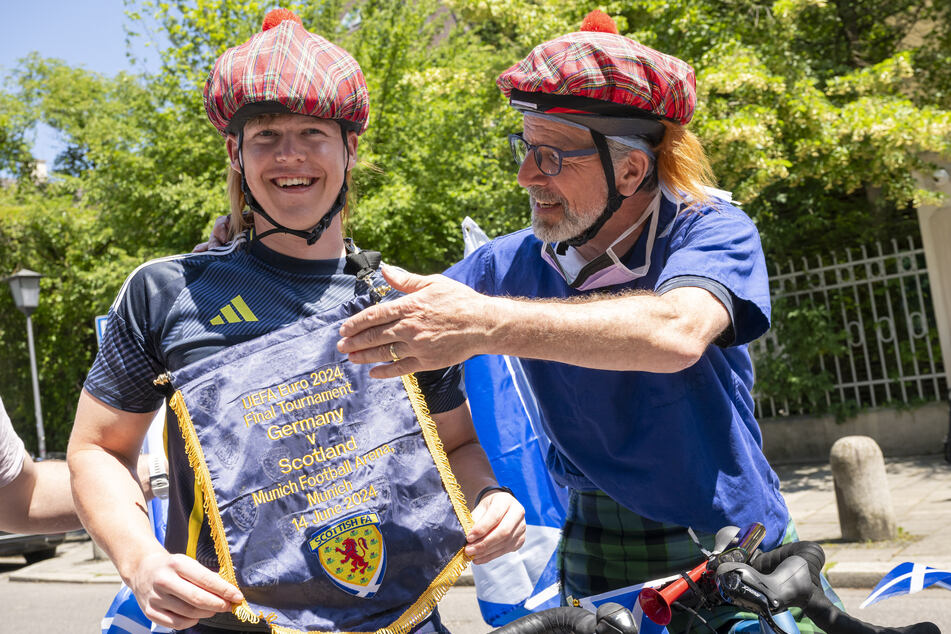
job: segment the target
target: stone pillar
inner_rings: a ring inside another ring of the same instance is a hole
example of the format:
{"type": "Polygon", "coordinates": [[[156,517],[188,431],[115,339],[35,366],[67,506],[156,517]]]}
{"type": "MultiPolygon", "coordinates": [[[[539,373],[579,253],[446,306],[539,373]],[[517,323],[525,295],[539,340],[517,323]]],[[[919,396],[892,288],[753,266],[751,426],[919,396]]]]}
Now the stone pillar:
{"type": "Polygon", "coordinates": [[[829,452],[842,538],[847,541],[885,540],[897,537],[897,528],[881,450],[872,438],[865,436],[847,436],[836,441],[829,452]]]}

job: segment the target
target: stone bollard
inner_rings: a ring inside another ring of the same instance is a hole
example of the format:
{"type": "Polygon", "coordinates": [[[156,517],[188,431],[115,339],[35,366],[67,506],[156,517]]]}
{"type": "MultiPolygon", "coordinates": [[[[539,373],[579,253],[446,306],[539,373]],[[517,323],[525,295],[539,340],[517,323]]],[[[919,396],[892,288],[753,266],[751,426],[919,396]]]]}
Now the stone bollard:
{"type": "Polygon", "coordinates": [[[882,451],[874,440],[865,436],[847,436],[836,441],[829,452],[842,538],[847,541],[885,540],[897,538],[897,531],[890,491],[886,477],[882,451]]]}

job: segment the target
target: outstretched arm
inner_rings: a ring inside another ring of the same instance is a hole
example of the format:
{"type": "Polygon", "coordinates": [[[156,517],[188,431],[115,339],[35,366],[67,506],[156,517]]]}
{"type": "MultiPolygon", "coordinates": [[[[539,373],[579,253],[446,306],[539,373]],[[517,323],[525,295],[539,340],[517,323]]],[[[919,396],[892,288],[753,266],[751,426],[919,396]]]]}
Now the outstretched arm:
{"type": "Polygon", "coordinates": [[[153,415],[124,412],[107,405],[84,391],[81,396],[68,449],[68,462],[72,476],[72,488],[77,510],[88,532],[112,560],[125,583],[132,589],[146,616],[156,624],[183,630],[203,618],[225,611],[242,598],[239,590],[191,558],[180,554],[172,555],[155,539],[149,523],[144,496],[135,473],[138,452],[153,415]]]}
{"type": "Polygon", "coordinates": [[[484,451],[479,443],[473,425],[467,401],[453,410],[433,415],[442,441],[453,471],[471,508],[474,524],[467,537],[466,554],[477,564],[486,563],[501,555],[519,549],[524,542],[525,531],[524,510],[520,503],[510,494],[504,491],[494,490],[486,494],[478,505],[474,506],[475,497],[485,488],[498,485],[484,451]]]}
{"type": "Polygon", "coordinates": [[[70,493],[69,474],[66,463],[62,461],[46,461],[34,463],[30,456],[24,452],[22,469],[18,476],[0,490],[0,530],[23,533],[57,533],[81,528],[70,493]]]}
{"type": "Polygon", "coordinates": [[[371,376],[382,378],[453,365],[478,354],[500,354],[555,361],[596,369],[676,372],[694,364],[710,343],[731,324],[727,310],[709,291],[695,287],[678,288],[662,295],[643,292],[609,296],[597,295],[577,300],[553,301],[485,296],[460,283],[440,275],[421,276],[385,266],[383,275],[394,288],[410,293],[405,297],[370,307],[343,323],[338,349],[356,363],[378,363],[392,360],[393,353],[401,360],[371,368],[371,376]]]}

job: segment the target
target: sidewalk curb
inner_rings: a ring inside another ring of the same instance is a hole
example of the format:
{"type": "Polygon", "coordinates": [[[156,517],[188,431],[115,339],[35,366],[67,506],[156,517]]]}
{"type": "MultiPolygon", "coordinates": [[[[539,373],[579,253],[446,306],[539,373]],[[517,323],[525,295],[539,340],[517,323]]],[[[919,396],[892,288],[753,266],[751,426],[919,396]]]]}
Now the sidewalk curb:
{"type": "MultiPolygon", "coordinates": [[[[896,561],[887,562],[865,562],[836,563],[828,566],[824,572],[832,588],[872,589],[895,567],[904,562],[896,561]]],[[[927,562],[930,567],[949,570],[951,566],[937,562],[927,562]]]]}
{"type": "MultiPolygon", "coordinates": [[[[121,579],[109,560],[96,560],[91,558],[91,544],[90,543],[63,548],[62,552],[57,558],[30,565],[10,574],[10,581],[29,582],[91,583],[100,584],[121,584],[121,579]]],[[[896,562],[857,562],[835,563],[828,565],[824,571],[829,582],[833,588],[872,588],[894,567],[900,563],[896,562]]],[[[471,587],[476,584],[470,567],[462,573],[454,585],[464,587],[471,587]]],[[[951,569],[951,566],[943,565],[939,562],[929,562],[932,567],[951,569]]]]}
{"type": "Polygon", "coordinates": [[[89,584],[107,584],[120,585],[122,581],[118,574],[114,573],[99,574],[95,573],[68,573],[60,571],[48,572],[23,570],[9,576],[11,581],[24,582],[66,583],[89,584]]]}
{"type": "MultiPolygon", "coordinates": [[[[66,543],[61,546],[55,558],[30,565],[9,574],[10,581],[25,582],[115,584],[123,583],[120,577],[109,560],[97,560],[92,558],[92,543],[87,541],[79,543],[66,543]]],[[[475,586],[471,566],[463,572],[454,585],[459,586],[475,586]]]]}
{"type": "Polygon", "coordinates": [[[872,563],[841,563],[831,565],[825,570],[825,574],[832,588],[874,588],[877,584],[894,566],[883,562],[876,562],[872,563]]]}
{"type": "Polygon", "coordinates": [[[12,581],[23,582],[88,583],[119,585],[122,581],[109,559],[94,559],[92,541],[67,542],[60,546],[56,557],[27,566],[11,573],[8,578],[12,581]]]}

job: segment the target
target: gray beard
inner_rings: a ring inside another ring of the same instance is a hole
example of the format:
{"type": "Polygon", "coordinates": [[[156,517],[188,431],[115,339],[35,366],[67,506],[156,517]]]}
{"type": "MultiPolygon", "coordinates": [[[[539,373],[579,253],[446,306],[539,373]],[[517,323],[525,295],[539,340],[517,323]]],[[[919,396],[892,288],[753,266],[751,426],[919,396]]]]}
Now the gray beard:
{"type": "Polygon", "coordinates": [[[549,193],[542,188],[535,186],[531,186],[526,189],[530,195],[533,210],[532,217],[532,229],[535,236],[543,242],[554,243],[564,241],[579,235],[592,226],[599,216],[606,203],[606,195],[600,197],[602,199],[599,205],[593,204],[587,209],[577,210],[570,208],[565,200],[549,193]],[[534,203],[539,200],[548,203],[557,203],[562,206],[563,218],[555,224],[543,221],[534,214],[534,203]]]}

